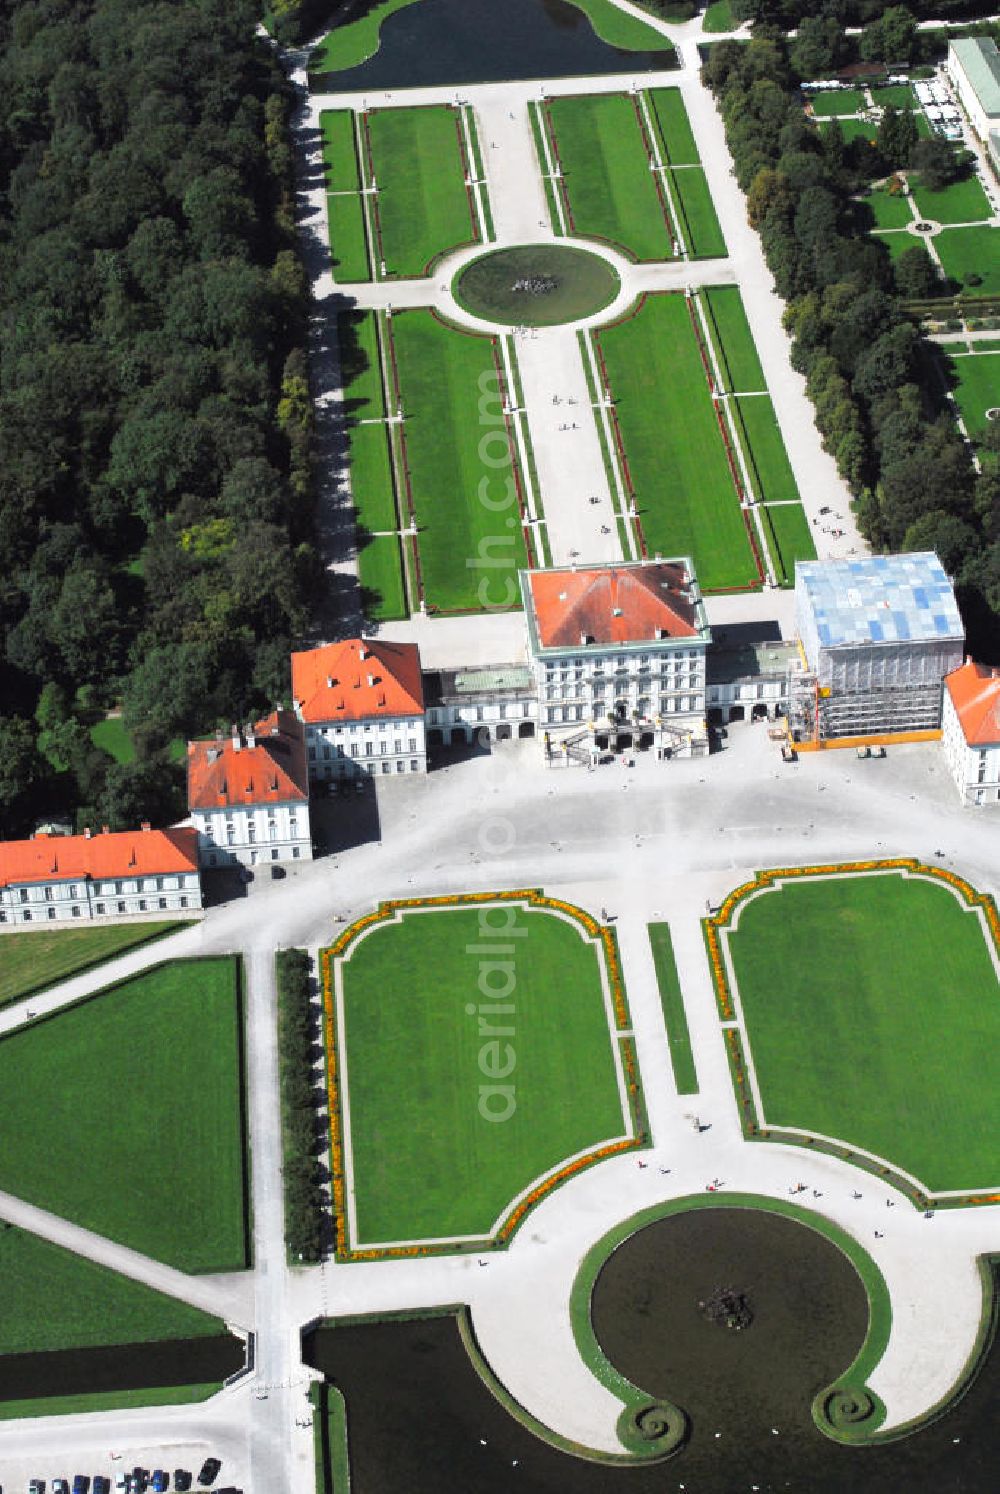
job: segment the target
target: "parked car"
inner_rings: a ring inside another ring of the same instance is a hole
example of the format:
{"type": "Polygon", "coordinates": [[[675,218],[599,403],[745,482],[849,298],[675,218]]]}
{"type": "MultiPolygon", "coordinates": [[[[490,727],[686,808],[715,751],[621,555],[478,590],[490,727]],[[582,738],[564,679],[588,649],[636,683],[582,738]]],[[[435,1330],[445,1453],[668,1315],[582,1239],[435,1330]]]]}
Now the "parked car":
{"type": "Polygon", "coordinates": [[[110,1494],[110,1479],[103,1475],[95,1475],[93,1481],[92,1489],[94,1494],[110,1494]]]}
{"type": "Polygon", "coordinates": [[[204,1462],[198,1476],[198,1483],[203,1486],[209,1486],[213,1484],[221,1468],[221,1460],[210,1456],[204,1462]]]}
{"type": "Polygon", "coordinates": [[[70,1494],[68,1481],[59,1477],[53,1480],[53,1494],[70,1494]]]}
{"type": "Polygon", "coordinates": [[[72,1494],[87,1494],[90,1484],[89,1476],[81,1474],[77,1474],[74,1478],[72,1489],[72,1494]]]}
{"type": "Polygon", "coordinates": [[[168,1487],[168,1475],[164,1470],[158,1469],[153,1471],[150,1487],[157,1494],[164,1494],[168,1487]]]}
{"type": "Polygon", "coordinates": [[[31,1478],[29,1485],[29,1494],[44,1494],[45,1488],[45,1480],[38,1478],[31,1478]]]}
{"type": "Polygon", "coordinates": [[[124,1472],[120,1472],[116,1474],[115,1483],[115,1491],[127,1490],[129,1481],[129,1476],[124,1472]]]}
{"type": "Polygon", "coordinates": [[[191,1489],[192,1483],[192,1475],[190,1471],[183,1469],[176,1469],[174,1473],[174,1488],[180,1494],[184,1494],[191,1489]]]}

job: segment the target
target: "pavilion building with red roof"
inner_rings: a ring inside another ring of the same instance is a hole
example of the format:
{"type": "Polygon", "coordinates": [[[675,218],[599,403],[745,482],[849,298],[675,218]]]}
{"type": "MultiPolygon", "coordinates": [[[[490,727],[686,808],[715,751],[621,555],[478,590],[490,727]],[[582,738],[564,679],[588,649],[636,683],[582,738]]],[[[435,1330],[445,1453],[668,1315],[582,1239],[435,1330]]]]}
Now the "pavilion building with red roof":
{"type": "Polygon", "coordinates": [[[979,664],[970,659],[945,677],[942,719],[942,742],[946,760],[964,804],[976,806],[1000,804],[1000,668],[979,664]]]}
{"type": "Polygon", "coordinates": [[[39,833],[27,840],[0,842],[0,925],[34,926],[129,917],[183,917],[201,910],[202,900],[196,831],[185,827],[155,830],[145,823],[139,830],[65,836],[39,833]]]}
{"type": "Polygon", "coordinates": [[[268,717],[243,729],[234,725],[228,738],[219,732],[213,739],[189,742],[187,759],[188,805],[197,832],[201,865],[210,868],[255,865],[313,859],[304,730],[294,713],[278,708],[268,717]]]}
{"type": "Polygon", "coordinates": [[[314,781],[332,781],[364,775],[384,777],[427,772],[424,690],[419,649],[415,644],[395,643],[380,639],[351,638],[291,655],[293,705],[305,729],[309,778],[314,781]]]}
{"type": "Polygon", "coordinates": [[[606,751],[653,750],[659,758],[701,755],[709,751],[706,721],[706,654],[711,634],[691,560],[679,558],[589,567],[574,566],[521,572],[529,651],[538,690],[540,727],[549,761],[592,761],[606,751]]]}

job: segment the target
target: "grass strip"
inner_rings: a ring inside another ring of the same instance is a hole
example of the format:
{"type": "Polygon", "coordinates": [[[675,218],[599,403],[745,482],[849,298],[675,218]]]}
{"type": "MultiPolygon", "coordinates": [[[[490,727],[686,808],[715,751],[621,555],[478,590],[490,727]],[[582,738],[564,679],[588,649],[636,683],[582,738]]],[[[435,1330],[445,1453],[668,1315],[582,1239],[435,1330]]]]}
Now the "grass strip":
{"type": "MultiPolygon", "coordinates": [[[[637,18],[620,10],[608,0],[568,0],[568,2],[587,16],[597,36],[613,47],[637,51],[655,51],[672,54],[677,59],[672,44],[665,35],[637,18]]],[[[664,66],[671,66],[674,62],[665,62],[664,66]]]]}
{"type": "Polygon", "coordinates": [[[549,166],[546,152],[543,132],[545,128],[539,105],[533,101],[529,101],[528,111],[539,167],[539,171],[542,178],[551,226],[558,237],[563,235],[562,220],[555,186],[549,173],[549,166]]]}
{"type": "Polygon", "coordinates": [[[756,584],[759,576],[685,296],[670,293],[649,296],[635,315],[595,336],[605,366],[649,550],[668,556],[692,556],[703,589],[719,590],[756,584]]]}
{"type": "Polygon", "coordinates": [[[291,1263],[314,1264],[322,1258],[322,1223],[328,1209],[317,1158],[320,1142],[317,1126],[317,1095],[312,1075],[313,1052],[317,1026],[310,1000],[310,960],[307,951],[295,948],[279,950],[275,958],[278,1001],[278,1035],[286,1247],[291,1263]]]}
{"type": "Polygon", "coordinates": [[[0,943],[0,1007],[16,1002],[93,968],[119,955],[180,931],[189,925],[177,922],[155,922],[141,924],[4,934],[0,943]]]}
{"type": "Polygon", "coordinates": [[[647,95],[657,127],[664,162],[672,166],[701,165],[700,157],[682,95],[677,88],[650,89],[647,95]]]}
{"type": "Polygon", "coordinates": [[[357,151],[354,116],[351,110],[322,111],[320,124],[323,140],[324,175],[327,187],[327,204],[331,257],[337,281],[343,283],[364,282],[371,278],[361,187],[362,183],[357,151]]]}
{"type": "Polygon", "coordinates": [[[670,220],[656,175],[652,170],[634,100],[626,94],[559,97],[544,105],[560,167],[572,233],[609,243],[637,261],[660,261],[672,258],[670,220]]]}
{"type": "Polygon", "coordinates": [[[476,180],[481,184],[479,199],[482,208],[484,236],[487,241],[492,242],[496,240],[496,234],[489,192],[486,184],[485,173],[475,113],[471,106],[465,106],[464,113],[468,126],[472,157],[471,167],[476,180]]]}
{"type": "MultiPolygon", "coordinates": [[[[598,408],[591,408],[596,427],[605,471],[623,555],[628,559],[633,553],[627,516],[620,511],[618,482],[624,481],[615,457],[609,448],[604,422],[598,408]]],[[[592,407],[596,406],[599,397],[594,382],[588,348],[587,333],[582,329],[577,329],[577,335],[589,394],[592,407]]]]}
{"type": "Polygon", "coordinates": [[[785,584],[794,584],[796,560],[816,559],[816,550],[808,519],[803,508],[800,504],[785,504],[773,507],[764,506],[759,510],[765,523],[768,544],[776,569],[785,584]]]}
{"type": "Polygon", "coordinates": [[[420,578],[428,607],[439,611],[476,611],[507,598],[507,605],[516,605],[516,571],[528,563],[522,524],[522,479],[507,420],[503,416],[496,339],[459,331],[425,309],[396,312],[391,321],[391,344],[405,415],[402,442],[404,480],[419,532],[418,550],[420,578]],[[496,507],[505,487],[515,495],[503,515],[496,507]],[[478,499],[484,481],[490,506],[478,499]]]}
{"type": "Polygon", "coordinates": [[[387,621],[405,619],[409,614],[406,599],[399,537],[394,534],[360,537],[357,558],[359,579],[362,591],[362,603],[365,616],[374,620],[387,621]]]}
{"type": "Polygon", "coordinates": [[[239,962],[232,956],[165,962],[8,1035],[0,1043],[0,1123],[5,1141],[0,1156],[0,1188],[152,1257],[191,1273],[245,1269],[249,1256],[248,1200],[243,1081],[243,1017],[239,962]]]}
{"type": "Polygon", "coordinates": [[[751,482],[756,498],[769,502],[799,502],[800,496],[771,400],[766,397],[752,396],[730,400],[730,406],[736,409],[744,442],[751,482]]]}
{"type": "Polygon", "coordinates": [[[665,923],[654,923],[647,926],[666,1029],[671,1060],[677,1091],[682,1095],[697,1093],[699,1088],[695,1063],[687,1022],[683,996],[676,968],[669,925],[665,923]]]}
{"type": "Polygon", "coordinates": [[[443,253],[479,239],[479,229],[469,186],[459,112],[453,105],[432,105],[414,108],[374,109],[365,116],[372,171],[379,189],[376,199],[380,259],[386,264],[385,275],[407,278],[425,276],[443,253]]]}
{"type": "Polygon", "coordinates": [[[746,316],[739,288],[734,286],[704,288],[701,294],[715,342],[724,387],[727,392],[747,393],[765,391],[767,386],[754,341],[746,316]]]}
{"type": "Polygon", "coordinates": [[[186,1386],[155,1387],[0,1402],[0,1421],[30,1419],[45,1416],[86,1415],[102,1412],[167,1405],[193,1404],[205,1401],[223,1388],[220,1381],[186,1386]]]}
{"type": "Polygon", "coordinates": [[[706,258],[725,257],[728,252],[704,172],[701,167],[671,171],[671,184],[685,227],[689,258],[706,258]]]}

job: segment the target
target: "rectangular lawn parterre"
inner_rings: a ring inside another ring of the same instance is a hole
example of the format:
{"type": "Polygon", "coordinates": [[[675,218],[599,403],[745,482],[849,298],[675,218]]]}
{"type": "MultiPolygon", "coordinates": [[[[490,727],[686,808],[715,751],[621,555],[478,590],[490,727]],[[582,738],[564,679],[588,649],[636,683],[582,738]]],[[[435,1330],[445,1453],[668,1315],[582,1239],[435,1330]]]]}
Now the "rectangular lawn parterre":
{"type": "Polygon", "coordinates": [[[874,123],[858,118],[829,118],[818,121],[821,134],[826,135],[835,129],[839,129],[846,145],[857,139],[865,139],[874,143],[877,132],[877,127],[874,123]]]}
{"type": "Polygon", "coordinates": [[[676,88],[651,89],[648,96],[654,118],[657,124],[662,155],[665,162],[672,166],[700,165],[701,161],[681,91],[676,88]]]}
{"type": "Polygon", "coordinates": [[[651,168],[635,100],[623,93],[554,98],[543,106],[543,116],[562,171],[560,185],[572,232],[613,244],[640,262],[672,258],[671,227],[662,191],[651,168]]]}
{"type": "Polygon", "coordinates": [[[815,546],[808,518],[800,502],[765,506],[761,509],[769,549],[780,578],[788,582],[794,581],[795,561],[816,558],[815,546]]]}
{"type": "Polygon", "coordinates": [[[405,595],[399,537],[395,535],[379,535],[360,542],[358,553],[358,570],[365,616],[382,621],[406,618],[409,614],[405,595]]]}
{"type": "Polygon", "coordinates": [[[230,957],[167,962],[10,1034],[0,1040],[0,1188],[136,1250],[188,1272],[240,1270],[248,1264],[247,1190],[244,1136],[242,1003],[238,961],[230,957]]]}
{"type": "Polygon", "coordinates": [[[670,183],[678,207],[689,254],[692,258],[725,257],[727,248],[718,219],[705,174],[701,166],[673,170],[669,173],[670,183]]]}
{"type": "Polygon", "coordinates": [[[543,910],[509,905],[492,910],[461,907],[408,912],[367,932],[339,963],[338,1071],[341,1102],[349,1119],[349,1148],[357,1227],[356,1247],[405,1242],[489,1238],[516,1198],[541,1176],[581,1153],[630,1134],[631,1124],[619,1077],[616,1034],[602,988],[599,947],[574,924],[543,910]]]}
{"type": "Polygon", "coordinates": [[[890,873],[793,878],[742,903],[736,930],[727,935],[749,1052],[764,1105],[760,1124],[817,1134],[866,1151],[915,1177],[928,1193],[991,1191],[1000,1186],[1000,990],[988,935],[978,911],[968,908],[942,882],[890,873]]]}
{"type": "Polygon", "coordinates": [[[417,277],[429,274],[434,261],[443,253],[479,239],[480,231],[466,183],[467,167],[459,110],[447,104],[422,107],[375,109],[362,116],[367,156],[367,175],[376,181],[378,190],[371,200],[376,224],[376,252],[388,276],[417,277]]]}
{"type": "Polygon", "coordinates": [[[766,383],[751,331],[746,316],[739,287],[734,286],[704,288],[701,294],[718,360],[724,387],[727,393],[756,393],[766,391],[766,383]]]}
{"type": "Polygon", "coordinates": [[[16,1001],[121,954],[186,926],[180,923],[157,922],[128,925],[113,925],[48,931],[5,933],[0,940],[0,1006],[16,1001]]]}
{"type": "Polygon", "coordinates": [[[810,100],[814,114],[819,117],[841,116],[859,114],[866,106],[864,95],[856,90],[842,89],[810,94],[810,100]]]}
{"type": "Polygon", "coordinates": [[[692,555],[701,586],[709,591],[752,585],[758,574],[685,296],[670,293],[648,296],[635,315],[594,335],[596,344],[603,359],[648,549],[666,556],[692,555]]]}
{"type": "Polygon", "coordinates": [[[327,189],[328,220],[332,262],[336,281],[343,283],[363,282],[371,279],[356,138],[354,113],[349,110],[323,111],[320,121],[323,138],[323,155],[327,189]]]}
{"type": "Polygon", "coordinates": [[[771,400],[760,396],[748,396],[734,401],[755,496],[760,500],[772,502],[799,501],[800,496],[771,400]]]}
{"type": "Polygon", "coordinates": [[[678,978],[669,925],[665,923],[655,923],[647,926],[665,1024],[675,1083],[679,1094],[692,1094],[698,1092],[697,1072],[687,1022],[682,989],[678,978]]]}
{"type": "Polygon", "coordinates": [[[418,547],[423,587],[428,607],[444,611],[474,611],[516,595],[516,571],[528,561],[516,495],[501,512],[496,506],[521,478],[501,410],[494,339],[462,332],[423,309],[396,313],[391,320],[393,363],[403,405],[405,458],[418,533],[418,547]],[[481,483],[486,479],[491,506],[480,500],[481,483]],[[506,439],[509,464],[503,465],[503,446],[506,439]],[[488,462],[483,459],[483,442],[488,440],[488,462]],[[490,419],[483,425],[484,407],[490,419]]]}

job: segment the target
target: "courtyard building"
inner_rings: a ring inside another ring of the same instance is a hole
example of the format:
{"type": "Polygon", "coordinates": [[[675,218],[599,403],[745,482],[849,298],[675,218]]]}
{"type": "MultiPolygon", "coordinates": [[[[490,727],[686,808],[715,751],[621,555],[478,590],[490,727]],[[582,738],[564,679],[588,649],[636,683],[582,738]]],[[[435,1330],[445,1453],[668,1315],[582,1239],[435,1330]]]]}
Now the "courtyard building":
{"type": "Polygon", "coordinates": [[[292,712],[279,709],[246,730],[234,726],[228,739],[220,732],[214,739],[194,741],[188,744],[188,805],[197,834],[202,866],[219,868],[312,859],[305,739],[302,724],[292,712]]]}
{"type": "Polygon", "coordinates": [[[933,551],[845,560],[797,562],[795,583],[797,629],[807,669],[791,679],[790,719],[795,738],[803,745],[848,744],[886,738],[917,740],[937,738],[941,728],[944,678],[963,661],[964,630],[951,582],[933,551]]]}
{"type": "Polygon", "coordinates": [[[709,750],[706,722],[706,654],[711,634],[691,560],[683,558],[591,567],[564,567],[520,573],[528,635],[528,649],[538,693],[540,727],[548,763],[592,762],[608,751],[652,750],[659,757],[703,755],[709,750]]]}
{"type": "Polygon", "coordinates": [[[291,663],[294,708],[305,729],[309,779],[314,782],[366,775],[386,777],[427,771],[424,688],[417,645],[355,638],[292,654],[291,663]]]}
{"type": "Polygon", "coordinates": [[[968,660],[945,679],[942,740],[945,757],[963,802],[968,805],[1000,804],[1000,669],[968,660]]]}
{"type": "MultiPolygon", "coordinates": [[[[788,716],[790,696],[790,681],[803,672],[802,654],[797,642],[778,639],[744,641],[717,632],[707,655],[707,718],[710,725],[725,725],[733,722],[777,719],[788,716]]],[[[734,632],[740,634],[738,625],[734,632]]]]}
{"type": "Polygon", "coordinates": [[[535,737],[537,728],[538,702],[534,674],[524,663],[475,666],[465,669],[426,671],[423,676],[426,710],[428,747],[494,742],[535,737]]]}
{"type": "Polygon", "coordinates": [[[0,842],[0,924],[32,926],[142,916],[182,915],[197,912],[202,906],[196,831],[187,827],[155,830],[145,823],[139,831],[90,833],[69,836],[37,834],[28,840],[0,842]]]}

